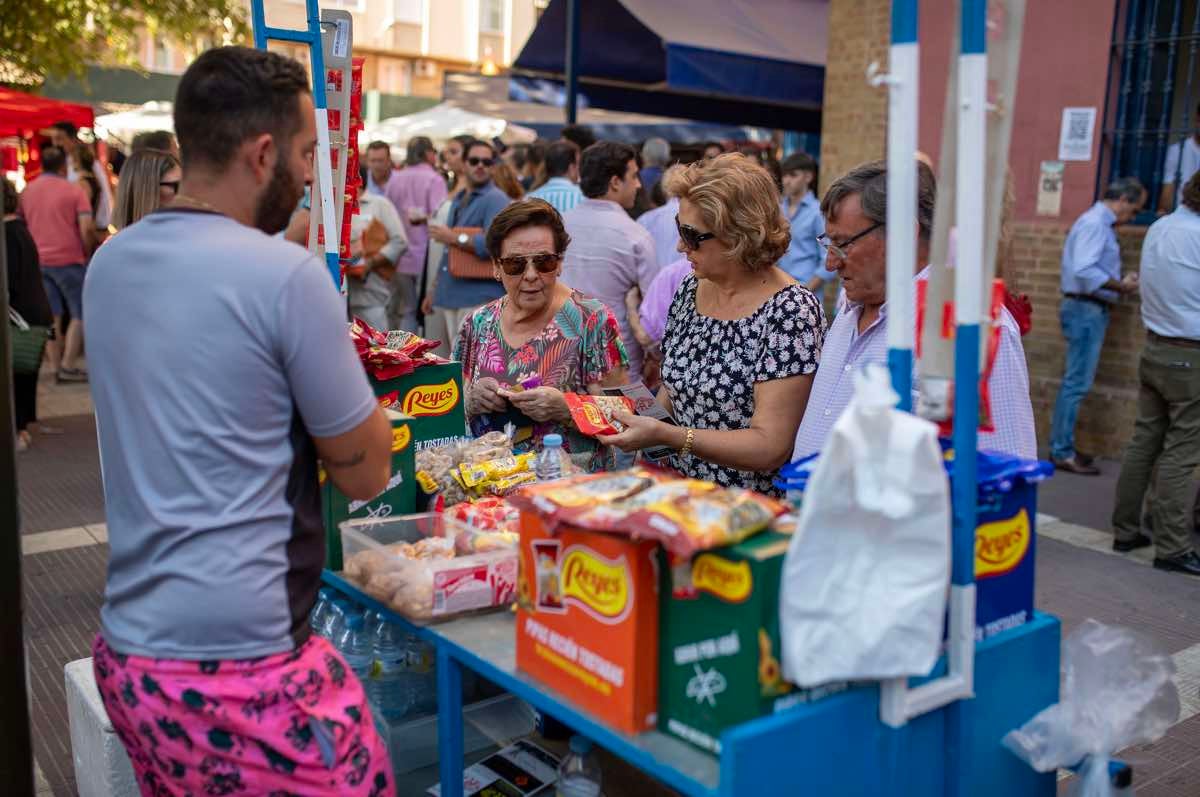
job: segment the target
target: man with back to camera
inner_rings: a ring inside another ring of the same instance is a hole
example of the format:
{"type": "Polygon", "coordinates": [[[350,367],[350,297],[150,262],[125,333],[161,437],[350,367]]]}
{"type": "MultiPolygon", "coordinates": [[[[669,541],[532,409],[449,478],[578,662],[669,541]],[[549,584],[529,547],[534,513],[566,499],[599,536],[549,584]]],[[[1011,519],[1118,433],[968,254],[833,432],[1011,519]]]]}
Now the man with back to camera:
{"type": "Polygon", "coordinates": [[[383,490],[389,477],[391,433],[346,333],[345,307],[323,264],[306,249],[272,236],[284,228],[310,177],[317,133],[305,67],[277,53],[223,46],[202,53],[181,77],[173,111],[182,154],[183,179],[177,200],[115,236],[93,259],[85,284],[95,404],[110,543],[107,587],[93,664],[100,693],[144,794],[291,793],[377,797],[394,794],[390,760],[375,730],[362,685],[331,643],[308,632],[325,556],[318,479],[318,457],[332,482],[350,498],[368,499],[383,490]]]}
{"type": "Polygon", "coordinates": [[[1157,215],[1163,216],[1173,211],[1181,202],[1182,189],[1194,174],[1200,171],[1200,102],[1195,109],[1192,134],[1169,146],[1164,161],[1162,185],[1157,206],[1157,215]]]}
{"type": "Polygon", "coordinates": [[[576,144],[564,139],[550,143],[546,150],[544,164],[546,171],[547,181],[527,194],[526,198],[539,198],[545,200],[561,214],[565,214],[576,207],[583,198],[582,192],[578,186],[580,151],[576,144]]]}

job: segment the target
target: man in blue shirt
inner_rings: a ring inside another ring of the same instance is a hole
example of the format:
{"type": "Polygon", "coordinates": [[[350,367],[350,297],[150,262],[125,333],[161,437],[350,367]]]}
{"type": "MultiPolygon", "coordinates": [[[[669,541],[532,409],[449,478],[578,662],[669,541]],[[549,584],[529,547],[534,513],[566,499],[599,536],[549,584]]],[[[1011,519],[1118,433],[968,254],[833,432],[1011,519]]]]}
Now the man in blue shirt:
{"type": "Polygon", "coordinates": [[[485,242],[486,232],[495,216],[510,203],[509,197],[492,183],[491,170],[496,158],[495,151],[491,144],[477,140],[467,145],[464,152],[464,161],[467,189],[454,199],[451,207],[448,225],[429,224],[429,237],[446,246],[432,290],[434,312],[442,314],[451,343],[456,339],[463,320],[481,306],[503,295],[503,285],[492,279],[461,279],[449,274],[450,246],[473,252],[481,260],[490,257],[485,242]],[[482,232],[471,235],[455,232],[455,228],[480,228],[482,232]]]}
{"type": "Polygon", "coordinates": [[[1083,475],[1096,475],[1101,472],[1092,464],[1091,457],[1077,452],[1074,443],[1074,430],[1079,406],[1093,382],[1109,320],[1110,308],[1122,295],[1137,292],[1137,274],[1121,277],[1121,260],[1115,225],[1128,223],[1139,212],[1146,200],[1146,190],[1135,177],[1118,179],[1109,185],[1102,198],[1075,222],[1067,237],[1062,258],[1061,288],[1064,296],[1060,309],[1060,321],[1067,344],[1065,369],[1052,417],[1051,440],[1051,459],[1059,469],[1083,475]]]}
{"type": "Polygon", "coordinates": [[[545,200],[562,215],[575,208],[584,198],[578,184],[580,149],[572,142],[562,139],[551,144],[546,150],[544,165],[548,179],[545,183],[527,194],[525,198],[539,198],[545,200]]]}
{"type": "Polygon", "coordinates": [[[816,174],[816,162],[805,153],[793,153],[782,162],[783,195],[780,207],[791,228],[791,241],[788,250],[778,265],[821,299],[824,281],[834,278],[835,274],[825,269],[825,255],[817,241],[818,237],[824,233],[824,220],[820,211],[820,204],[811,190],[816,174]]]}

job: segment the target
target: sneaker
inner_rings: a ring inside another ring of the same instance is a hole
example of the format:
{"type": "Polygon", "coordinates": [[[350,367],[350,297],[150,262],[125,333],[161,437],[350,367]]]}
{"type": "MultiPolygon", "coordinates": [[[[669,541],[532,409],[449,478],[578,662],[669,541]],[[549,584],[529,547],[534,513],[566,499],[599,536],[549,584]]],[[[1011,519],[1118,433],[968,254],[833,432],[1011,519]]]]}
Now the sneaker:
{"type": "Polygon", "coordinates": [[[86,371],[79,369],[60,368],[56,376],[57,383],[88,383],[88,375],[86,371]]]}

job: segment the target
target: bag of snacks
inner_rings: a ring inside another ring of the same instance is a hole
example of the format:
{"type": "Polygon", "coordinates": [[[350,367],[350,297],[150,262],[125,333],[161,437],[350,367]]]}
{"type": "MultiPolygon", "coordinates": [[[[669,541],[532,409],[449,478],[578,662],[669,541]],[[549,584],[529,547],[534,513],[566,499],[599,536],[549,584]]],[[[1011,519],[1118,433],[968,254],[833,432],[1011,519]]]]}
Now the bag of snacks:
{"type": "Polygon", "coordinates": [[[767,528],[774,519],[785,512],[786,507],[783,503],[749,490],[739,489],[715,489],[674,496],[646,506],[629,517],[627,524],[634,536],[659,540],[668,552],[687,558],[698,551],[737,543],[767,528]]]}
{"type": "Polygon", "coordinates": [[[641,468],[609,473],[584,474],[526,487],[510,496],[510,500],[520,508],[538,512],[551,528],[569,520],[570,516],[598,506],[630,497],[650,487],[662,476],[657,472],[641,468]]]}
{"type": "Polygon", "coordinates": [[[691,479],[672,478],[661,481],[623,500],[563,511],[563,520],[582,528],[600,531],[628,531],[626,522],[637,513],[648,508],[686,496],[700,495],[718,489],[714,483],[691,479]]]}
{"type": "Polygon", "coordinates": [[[613,419],[613,413],[620,409],[634,414],[634,403],[624,396],[596,396],[588,394],[565,393],[564,397],[573,420],[580,432],[589,436],[617,434],[624,430],[624,426],[613,419]]]}

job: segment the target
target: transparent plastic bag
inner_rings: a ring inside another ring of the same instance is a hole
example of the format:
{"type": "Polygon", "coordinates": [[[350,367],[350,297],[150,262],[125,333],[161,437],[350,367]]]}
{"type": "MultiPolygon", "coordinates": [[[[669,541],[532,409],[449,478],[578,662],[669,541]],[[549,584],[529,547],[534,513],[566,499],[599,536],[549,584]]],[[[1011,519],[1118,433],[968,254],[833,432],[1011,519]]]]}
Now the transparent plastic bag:
{"type": "Polygon", "coordinates": [[[1074,797],[1111,797],[1118,794],[1108,778],[1108,761],[1112,754],[1131,745],[1149,743],[1159,739],[1180,717],[1180,702],[1177,688],[1172,679],[1175,672],[1173,660],[1154,643],[1129,629],[1105,625],[1089,618],[1068,637],[1065,644],[1060,702],[1043,710],[1021,728],[1007,733],[1002,743],[1040,773],[1082,764],[1080,775],[1070,794],[1074,797]]]}

